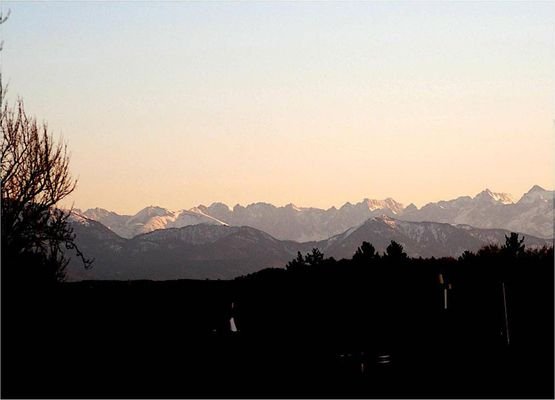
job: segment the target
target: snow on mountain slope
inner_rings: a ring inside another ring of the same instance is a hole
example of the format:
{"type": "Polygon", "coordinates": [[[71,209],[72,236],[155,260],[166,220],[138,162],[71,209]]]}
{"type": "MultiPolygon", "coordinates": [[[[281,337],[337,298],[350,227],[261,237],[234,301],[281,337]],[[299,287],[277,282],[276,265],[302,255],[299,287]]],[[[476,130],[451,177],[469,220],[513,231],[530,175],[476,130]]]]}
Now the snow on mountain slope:
{"type": "Polygon", "coordinates": [[[219,225],[224,225],[224,223],[213,217],[204,213],[200,209],[196,208],[189,210],[171,211],[160,207],[150,206],[141,210],[133,216],[121,215],[102,209],[89,209],[82,214],[87,217],[99,221],[119,235],[125,238],[131,238],[138,235],[161,229],[174,228],[205,223],[219,225]]]}
{"type": "Polygon", "coordinates": [[[101,208],[95,208],[93,209],[89,209],[83,212],[82,211],[82,215],[93,220],[97,221],[101,223],[107,227],[121,236],[126,237],[125,231],[127,231],[126,222],[132,217],[129,215],[120,215],[114,212],[109,211],[101,208]]]}
{"type": "MultiPolygon", "coordinates": [[[[95,258],[95,263],[92,269],[85,271],[74,253],[68,271],[71,280],[90,279],[172,279],[191,278],[198,279],[213,278],[228,279],[268,267],[283,267],[300,252],[305,253],[316,247],[326,255],[341,258],[351,258],[358,247],[365,241],[372,243],[378,252],[383,253],[392,239],[401,244],[410,257],[428,257],[459,256],[466,250],[475,251],[489,243],[502,244],[510,231],[495,229],[479,229],[468,226],[456,226],[444,223],[403,221],[386,216],[373,217],[362,223],[328,239],[316,242],[301,243],[290,241],[279,240],[256,228],[206,224],[158,230],[126,239],[119,236],[100,223],[78,215],[71,219],[79,247],[88,258],[95,258]]],[[[525,244],[529,247],[552,245],[552,241],[525,235],[525,244]]]]}
{"type": "Polygon", "coordinates": [[[501,204],[512,204],[514,203],[512,198],[510,194],[504,193],[495,193],[489,190],[490,189],[486,189],[481,192],[474,197],[474,201],[478,201],[501,204]]]}
{"type": "Polygon", "coordinates": [[[509,195],[502,193],[494,193],[487,189],[479,193],[473,199],[467,196],[448,201],[442,201],[435,203],[428,203],[420,209],[405,209],[399,218],[409,221],[432,221],[456,224],[467,224],[479,228],[495,228],[521,232],[543,238],[553,238],[554,210],[553,191],[548,191],[536,185],[527,192],[518,202],[514,203],[509,195]]]}
{"type": "Polygon", "coordinates": [[[280,208],[268,203],[254,203],[246,206],[236,205],[232,208],[222,203],[214,203],[208,207],[201,205],[191,210],[210,216],[221,222],[234,226],[250,226],[266,232],[279,239],[283,239],[299,241],[307,241],[320,240],[344,231],[353,226],[361,223],[371,216],[380,214],[397,215],[403,211],[403,205],[390,198],[383,200],[375,200],[365,199],[361,202],[355,204],[347,203],[339,209],[332,207],[326,210],[308,207],[299,207],[291,203],[280,208]]]}
{"type": "Polygon", "coordinates": [[[169,223],[173,222],[177,217],[176,213],[163,208],[150,206],[145,208],[132,217],[125,223],[130,233],[130,237],[160,229],[165,229],[169,223]]]}
{"type": "Polygon", "coordinates": [[[221,221],[216,218],[206,214],[200,209],[196,207],[189,210],[182,210],[177,213],[177,217],[170,223],[169,222],[168,227],[173,227],[178,228],[190,225],[194,225],[202,223],[212,224],[217,225],[227,225],[226,223],[221,221]]]}
{"type": "Polygon", "coordinates": [[[339,208],[333,207],[326,209],[306,207],[298,207],[291,203],[280,208],[268,203],[254,203],[246,206],[236,205],[232,208],[222,203],[214,203],[209,206],[200,205],[189,210],[173,211],[158,207],[147,207],[133,216],[121,215],[102,209],[89,209],[82,214],[87,217],[101,222],[120,235],[127,238],[160,229],[176,228],[203,223],[219,225],[250,226],[268,233],[275,238],[302,242],[322,240],[341,233],[364,222],[371,217],[383,215],[414,222],[429,221],[456,224],[467,224],[481,228],[496,228],[517,231],[544,238],[553,238],[554,213],[553,208],[553,191],[548,191],[536,185],[517,202],[513,202],[511,196],[505,193],[497,193],[487,189],[473,197],[462,196],[452,200],[429,203],[419,209],[413,203],[406,207],[391,198],[380,200],[366,199],[354,204],[348,202],[339,208]]]}

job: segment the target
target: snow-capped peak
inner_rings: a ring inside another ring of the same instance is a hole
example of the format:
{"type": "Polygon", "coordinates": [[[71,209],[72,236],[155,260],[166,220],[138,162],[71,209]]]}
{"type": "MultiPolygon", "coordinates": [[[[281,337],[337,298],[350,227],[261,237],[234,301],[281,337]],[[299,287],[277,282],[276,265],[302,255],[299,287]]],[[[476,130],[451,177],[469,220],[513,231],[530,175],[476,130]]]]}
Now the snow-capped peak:
{"type": "Polygon", "coordinates": [[[174,213],[164,208],[156,206],[148,206],[138,212],[133,218],[140,219],[154,217],[160,217],[173,215],[174,213]]]}
{"type": "Polygon", "coordinates": [[[486,188],[485,190],[476,195],[474,199],[475,200],[494,202],[505,204],[513,204],[514,202],[510,194],[504,193],[496,193],[486,188]]]}
{"type": "Polygon", "coordinates": [[[383,200],[378,200],[365,198],[360,204],[361,204],[368,208],[369,211],[372,211],[384,209],[388,209],[395,214],[399,214],[404,208],[402,204],[397,202],[391,198],[387,198],[383,200]]]}
{"type": "Polygon", "coordinates": [[[88,226],[89,225],[91,220],[85,216],[80,213],[75,211],[76,210],[72,210],[69,216],[69,220],[73,222],[74,223],[79,223],[79,224],[88,226]]]}

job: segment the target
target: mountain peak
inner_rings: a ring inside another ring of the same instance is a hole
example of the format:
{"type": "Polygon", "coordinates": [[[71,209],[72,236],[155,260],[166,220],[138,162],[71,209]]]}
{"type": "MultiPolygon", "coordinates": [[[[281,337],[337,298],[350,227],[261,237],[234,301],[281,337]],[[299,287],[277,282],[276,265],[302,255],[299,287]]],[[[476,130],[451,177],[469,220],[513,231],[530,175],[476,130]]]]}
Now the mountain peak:
{"type": "Polygon", "coordinates": [[[157,206],[151,206],[153,205],[146,207],[138,212],[135,216],[135,217],[142,216],[146,216],[150,217],[155,216],[164,216],[172,214],[170,211],[164,208],[157,206]]]}
{"type": "Polygon", "coordinates": [[[248,205],[247,205],[246,209],[251,211],[253,210],[257,212],[262,212],[272,210],[277,208],[277,207],[270,203],[262,202],[255,202],[257,203],[252,203],[248,205]]]}
{"type": "Polygon", "coordinates": [[[347,208],[352,208],[353,206],[353,204],[349,202],[347,202],[343,204],[340,208],[340,210],[349,209],[347,208]]]}
{"type": "Polygon", "coordinates": [[[110,211],[103,208],[97,207],[93,208],[90,208],[85,211],[86,212],[110,212],[110,211]]]}
{"type": "Polygon", "coordinates": [[[357,206],[362,205],[368,208],[368,210],[373,211],[383,209],[387,209],[391,211],[395,214],[399,214],[403,209],[403,205],[399,203],[389,196],[387,199],[381,200],[370,199],[366,198],[362,200],[362,202],[357,204],[357,206]]]}
{"type": "Polygon", "coordinates": [[[484,198],[491,198],[493,194],[493,192],[488,188],[486,188],[486,189],[482,191],[475,196],[475,199],[484,198]]]}
{"type": "Polygon", "coordinates": [[[488,187],[486,189],[479,193],[475,196],[474,200],[493,202],[504,204],[513,204],[513,199],[509,194],[505,193],[498,193],[492,192],[488,187]]]}
{"type": "Polygon", "coordinates": [[[93,208],[90,208],[82,212],[82,214],[88,217],[90,216],[88,215],[93,215],[97,216],[100,215],[104,215],[115,214],[114,212],[103,208],[97,207],[93,208]]]}
{"type": "Polygon", "coordinates": [[[553,201],[553,196],[554,192],[546,190],[538,185],[534,185],[529,191],[522,196],[518,203],[521,204],[533,204],[538,202],[543,203],[550,202],[548,201],[553,201]]]}
{"type": "Polygon", "coordinates": [[[286,209],[291,209],[295,211],[302,211],[301,208],[297,207],[295,204],[291,203],[290,203],[285,206],[286,209]]]}
{"type": "Polygon", "coordinates": [[[228,211],[232,211],[232,210],[227,204],[220,202],[214,202],[208,207],[205,208],[212,209],[218,209],[228,211]]]}
{"type": "Polygon", "coordinates": [[[540,186],[538,185],[534,185],[527,193],[541,192],[545,192],[546,190],[540,186]]]}

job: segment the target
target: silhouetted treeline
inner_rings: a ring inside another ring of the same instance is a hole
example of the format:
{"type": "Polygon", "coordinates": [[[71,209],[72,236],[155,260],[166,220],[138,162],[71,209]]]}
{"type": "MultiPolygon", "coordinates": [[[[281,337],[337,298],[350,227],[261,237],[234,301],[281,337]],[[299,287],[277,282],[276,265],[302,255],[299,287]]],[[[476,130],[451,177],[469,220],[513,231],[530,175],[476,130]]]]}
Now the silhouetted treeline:
{"type": "Polygon", "coordinates": [[[517,235],[513,233],[502,247],[488,246],[475,253],[465,252],[460,258],[424,259],[409,259],[399,244],[392,242],[384,255],[377,254],[371,244],[365,242],[350,261],[325,258],[317,249],[305,256],[301,255],[289,263],[287,270],[274,269],[261,271],[238,280],[242,286],[237,304],[237,321],[244,334],[259,338],[264,336],[287,345],[279,351],[282,356],[290,349],[307,355],[306,364],[323,370],[316,377],[330,375],[323,381],[340,396],[344,388],[340,375],[353,373],[336,362],[338,357],[353,369],[366,368],[356,386],[349,386],[349,392],[357,395],[447,397],[508,397],[553,396],[553,247],[526,251],[517,235]],[[326,355],[326,359],[312,365],[314,354],[326,355]],[[387,366],[379,364],[382,357],[390,360],[387,366]]]}
{"type": "Polygon", "coordinates": [[[351,259],[333,260],[316,249],[307,255],[300,254],[283,269],[268,269],[230,281],[93,281],[61,284],[45,287],[11,287],[2,293],[2,394],[6,397],[423,397],[500,397],[504,398],[553,397],[553,248],[526,250],[515,234],[502,247],[488,246],[475,253],[466,252],[457,259],[409,259],[399,244],[391,243],[385,254],[377,254],[370,243],[363,243],[351,259]]]}

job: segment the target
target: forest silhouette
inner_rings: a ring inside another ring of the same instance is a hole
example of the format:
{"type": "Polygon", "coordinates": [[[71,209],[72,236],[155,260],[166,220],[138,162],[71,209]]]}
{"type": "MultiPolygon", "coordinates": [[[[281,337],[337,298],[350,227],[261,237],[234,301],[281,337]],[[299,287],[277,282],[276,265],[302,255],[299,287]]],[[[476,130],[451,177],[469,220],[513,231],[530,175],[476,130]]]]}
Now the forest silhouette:
{"type": "Polygon", "coordinates": [[[370,243],[363,242],[351,259],[326,258],[317,248],[305,255],[300,254],[284,268],[267,269],[230,281],[188,280],[166,281],[91,281],[27,285],[25,281],[2,282],[2,396],[7,397],[336,397],[413,397],[553,398],[553,248],[525,249],[518,235],[512,234],[503,246],[487,246],[475,253],[466,252],[458,258],[426,259],[407,258],[400,244],[392,242],[384,254],[378,254],[370,243]]]}

